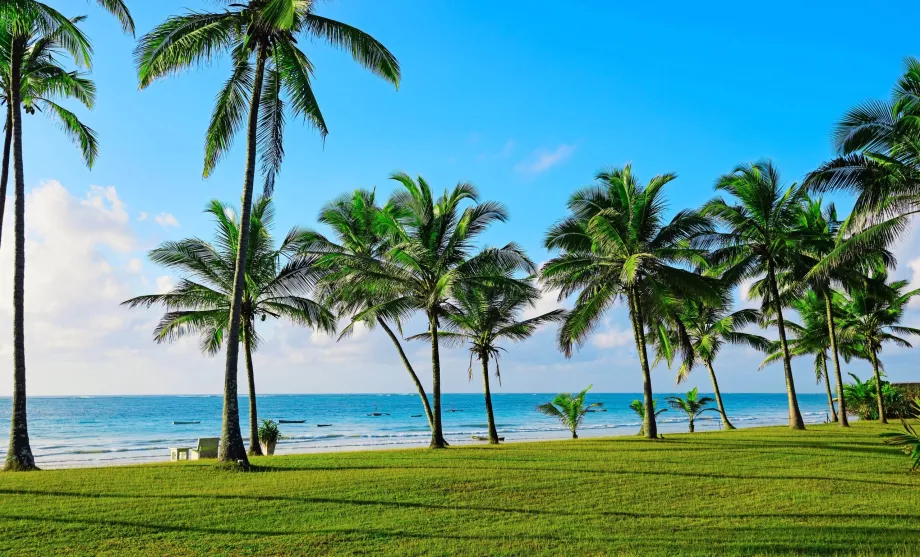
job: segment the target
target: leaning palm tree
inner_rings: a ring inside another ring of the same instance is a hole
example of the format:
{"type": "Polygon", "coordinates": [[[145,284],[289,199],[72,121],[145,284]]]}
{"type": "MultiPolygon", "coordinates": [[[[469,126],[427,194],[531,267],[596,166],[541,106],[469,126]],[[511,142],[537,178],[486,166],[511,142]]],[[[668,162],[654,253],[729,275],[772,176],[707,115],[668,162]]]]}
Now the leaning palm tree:
{"type": "Polygon", "coordinates": [[[706,396],[698,397],[698,389],[695,387],[686,393],[685,397],[675,396],[667,397],[667,400],[672,409],[683,411],[688,417],[689,432],[694,434],[695,428],[695,420],[702,414],[708,411],[718,411],[717,409],[707,406],[716,400],[714,398],[706,396]]]}
{"type": "Polygon", "coordinates": [[[245,270],[255,176],[256,156],[260,151],[265,194],[270,195],[283,158],[283,131],[287,112],[303,118],[325,136],[328,130],[312,90],[312,63],[298,45],[301,39],[317,38],[349,51],[357,63],[397,86],[401,75],[396,59],[384,46],[369,35],[351,26],[317,15],[313,0],[250,0],[237,3],[221,0],[227,7],[222,11],[201,13],[191,12],[169,18],[142,38],[135,54],[141,89],[157,80],[197,65],[209,65],[219,54],[230,53],[232,60],[232,73],[218,95],[205,141],[204,177],[209,176],[220,160],[229,150],[238,131],[246,123],[246,159],[239,231],[239,248],[234,281],[225,368],[223,424],[219,460],[249,466],[240,430],[236,380],[245,270]]]}
{"type": "Polygon", "coordinates": [[[441,448],[447,445],[443,437],[441,414],[441,376],[438,332],[441,320],[447,312],[453,292],[467,285],[471,286],[491,284],[499,288],[516,289],[519,283],[506,275],[518,271],[533,274],[535,267],[518,246],[512,243],[500,248],[486,248],[474,254],[474,241],[490,224],[507,220],[508,216],[504,206],[494,202],[478,202],[478,194],[472,184],[462,183],[435,199],[428,183],[420,176],[417,181],[403,173],[395,173],[391,177],[403,187],[391,197],[392,217],[381,219],[381,232],[392,245],[381,259],[354,258],[337,268],[340,300],[368,300],[367,308],[354,314],[350,327],[379,317],[389,321],[402,321],[416,312],[424,312],[431,337],[433,429],[431,448],[441,448]],[[473,203],[463,208],[465,202],[473,203]]]}
{"type": "MultiPolygon", "coordinates": [[[[632,401],[628,407],[637,414],[641,423],[640,428],[637,434],[639,436],[644,436],[644,425],[645,407],[643,401],[637,399],[632,401]]],[[[652,408],[655,409],[655,417],[667,411],[667,409],[663,409],[657,410],[657,400],[653,400],[652,408]]]]}
{"type": "MultiPolygon", "coordinates": [[[[232,208],[217,201],[212,201],[206,211],[213,219],[217,227],[216,240],[212,243],[196,239],[165,243],[149,253],[151,261],[183,274],[181,281],[169,292],[135,297],[122,304],[131,307],[163,306],[167,311],[154,330],[154,340],[159,343],[175,341],[188,335],[199,335],[201,351],[213,356],[220,351],[227,335],[231,307],[234,266],[237,257],[239,224],[232,208]]],[[[241,342],[244,348],[249,392],[250,456],[262,455],[259,441],[257,403],[252,353],[262,344],[255,325],[269,317],[330,333],[335,332],[335,316],[308,296],[322,273],[314,257],[299,257],[303,232],[295,228],[288,233],[278,248],[274,247],[270,231],[274,215],[271,199],[263,197],[254,203],[249,236],[245,286],[241,311],[241,342]]]]}
{"type": "MultiPolygon", "coordinates": [[[[437,333],[442,342],[468,344],[470,353],[469,378],[473,377],[473,359],[478,359],[481,365],[487,418],[489,444],[499,444],[499,439],[494,418],[489,379],[489,361],[494,360],[496,378],[501,381],[499,361],[501,351],[506,350],[498,344],[503,341],[521,342],[530,337],[540,325],[563,319],[565,312],[561,308],[534,317],[522,319],[521,314],[526,308],[533,308],[540,297],[540,292],[527,280],[517,280],[508,275],[508,284],[467,284],[455,289],[452,302],[443,317],[442,330],[437,333]]],[[[430,340],[430,332],[412,337],[430,340]]]]}
{"type": "Polygon", "coordinates": [[[906,291],[908,281],[900,281],[888,282],[885,271],[880,271],[865,280],[863,286],[852,290],[844,306],[844,315],[842,322],[853,342],[863,348],[866,356],[872,364],[875,379],[879,421],[887,424],[882,387],[880,353],[885,343],[891,343],[908,348],[912,346],[903,336],[920,336],[920,329],[898,325],[904,316],[908,304],[913,297],[920,295],[920,289],[906,291]]]}
{"type": "Polygon", "coordinates": [[[681,211],[668,222],[663,218],[666,210],[663,187],[677,177],[673,174],[657,175],[645,186],[641,185],[628,164],[625,168],[599,172],[596,177],[598,185],[577,191],[568,199],[569,216],[550,228],[544,242],[546,248],[562,252],[543,265],[540,275],[544,288],[558,290],[561,299],[578,292],[575,303],[559,330],[558,339],[559,349],[569,358],[574,348],[584,343],[617,300],[625,300],[628,306],[643,380],[644,430],[647,439],[657,439],[650,370],[646,346],[645,323],[654,321],[663,298],[680,297],[714,300],[719,296],[711,280],[683,267],[699,259],[701,252],[686,245],[689,239],[710,230],[708,220],[691,211],[681,211]]]}
{"type": "MultiPolygon", "coordinates": [[[[22,59],[20,69],[20,89],[19,104],[27,114],[41,113],[53,119],[60,127],[81,149],[85,161],[91,166],[98,152],[96,133],[80,121],[74,113],[58,103],[62,99],[75,99],[89,109],[94,107],[96,90],[94,83],[84,73],[66,70],[59,61],[62,51],[61,39],[65,41],[69,26],[51,29],[45,34],[40,28],[20,55],[22,59]]],[[[6,106],[2,160],[0,160],[0,223],[2,223],[7,193],[13,130],[12,121],[14,104],[11,87],[11,59],[14,43],[14,34],[10,27],[0,27],[0,104],[6,106]]],[[[72,26],[80,23],[86,18],[82,16],[69,19],[72,26]]]]}
{"type": "Polygon", "coordinates": [[[666,319],[659,321],[650,337],[659,360],[665,360],[670,368],[676,352],[671,347],[680,345],[682,337],[689,341],[690,350],[684,356],[675,381],[678,385],[687,379],[696,363],[704,365],[709,373],[718,410],[725,429],[735,429],[726,414],[713,363],[722,347],[727,343],[735,345],[744,345],[763,350],[769,345],[769,341],[762,336],[742,331],[745,327],[758,321],[760,317],[759,312],[753,309],[744,309],[732,312],[730,303],[727,298],[713,304],[708,304],[692,299],[672,300],[672,310],[666,312],[666,319]]]}
{"type": "MultiPolygon", "coordinates": [[[[383,234],[383,221],[393,221],[396,215],[392,203],[381,207],[376,204],[376,192],[358,189],[351,194],[345,194],[324,206],[320,211],[319,222],[331,228],[335,236],[334,241],[316,231],[306,231],[303,240],[303,253],[320,256],[318,263],[329,270],[321,283],[328,306],[336,308],[341,315],[351,318],[375,305],[374,300],[363,291],[354,291],[343,287],[348,283],[340,277],[340,269],[346,273],[353,272],[351,279],[362,282],[373,280],[373,273],[362,275],[362,271],[371,271],[368,267],[360,264],[370,260],[376,267],[392,246],[383,234]]],[[[386,333],[394,345],[419,394],[430,427],[434,430],[434,421],[428,396],[390,323],[383,315],[375,315],[371,312],[362,314],[362,323],[369,328],[379,325],[386,333]]],[[[391,323],[402,333],[401,323],[397,318],[391,323]]],[[[341,337],[351,334],[355,327],[346,327],[341,337]]]]}
{"type": "Polygon", "coordinates": [[[697,238],[700,247],[713,248],[710,258],[715,267],[730,266],[731,282],[760,276],[764,277],[767,290],[765,313],[775,315],[782,353],[789,408],[789,426],[794,429],[805,429],[796,395],[777,275],[793,267],[801,249],[799,225],[806,195],[805,190],[796,183],[784,188],[777,170],[770,161],[760,161],[746,165],[740,165],[717,181],[716,190],[726,192],[735,199],[727,200],[720,197],[707,202],[702,211],[723,226],[723,230],[697,238]]]}
{"type": "Polygon", "coordinates": [[[578,439],[577,430],[584,418],[591,408],[604,406],[602,402],[593,403],[586,406],[585,401],[586,393],[591,389],[593,385],[588,387],[575,396],[569,393],[559,393],[551,402],[537,406],[537,410],[545,415],[557,418],[565,427],[571,431],[573,439],[578,439]]]}

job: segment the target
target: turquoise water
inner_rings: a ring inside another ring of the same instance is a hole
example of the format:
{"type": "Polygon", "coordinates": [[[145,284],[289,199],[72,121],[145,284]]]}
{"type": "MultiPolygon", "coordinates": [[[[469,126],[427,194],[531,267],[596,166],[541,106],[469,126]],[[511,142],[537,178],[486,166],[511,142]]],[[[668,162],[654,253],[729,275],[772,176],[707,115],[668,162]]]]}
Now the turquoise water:
{"type": "MultiPolygon", "coordinates": [[[[199,437],[220,437],[222,397],[216,396],[150,396],[30,397],[28,409],[31,444],[38,464],[45,468],[132,463],[169,460],[169,446],[192,446],[199,437]],[[201,421],[197,424],[174,425],[172,421],[201,421]]],[[[277,448],[278,453],[307,452],[317,450],[349,450],[362,448],[426,446],[431,436],[424,416],[422,406],[417,394],[350,395],[263,395],[258,397],[259,418],[305,420],[304,424],[281,424],[282,439],[277,448]],[[320,429],[316,424],[333,424],[320,429]],[[385,415],[367,416],[375,411],[385,415]]],[[[555,421],[537,412],[535,406],[553,399],[551,394],[493,394],[498,432],[509,441],[566,438],[570,434],[555,421]]],[[[603,402],[606,412],[589,413],[579,433],[580,437],[636,434],[640,424],[628,404],[640,395],[624,393],[590,393],[588,402],[603,402]]],[[[486,434],[484,402],[480,394],[447,394],[443,397],[445,436],[452,445],[473,442],[470,436],[486,434]]],[[[786,394],[725,394],[726,411],[736,427],[785,424],[787,420],[786,394]]],[[[807,423],[824,422],[828,411],[825,394],[799,395],[800,408],[807,423]]],[[[671,410],[659,416],[659,428],[662,433],[687,431],[686,418],[671,410]]],[[[0,398],[0,432],[9,431],[10,397],[0,398]]],[[[697,422],[697,431],[716,430],[721,426],[714,412],[697,422]]],[[[240,397],[241,428],[248,433],[248,397],[240,397]]],[[[668,393],[657,394],[661,408],[668,393]]],[[[6,443],[0,444],[0,459],[5,455],[6,443]]]]}

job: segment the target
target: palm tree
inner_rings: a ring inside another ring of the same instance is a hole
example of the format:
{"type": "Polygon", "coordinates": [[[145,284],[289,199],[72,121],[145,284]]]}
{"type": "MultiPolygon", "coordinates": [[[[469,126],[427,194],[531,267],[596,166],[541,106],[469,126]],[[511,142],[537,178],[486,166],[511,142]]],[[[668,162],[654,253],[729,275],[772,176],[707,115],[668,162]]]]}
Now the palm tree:
{"type": "Polygon", "coordinates": [[[731,313],[731,303],[726,299],[714,304],[707,304],[691,298],[672,301],[673,310],[668,312],[665,320],[660,321],[650,338],[656,350],[657,358],[665,360],[670,368],[675,355],[672,347],[680,345],[683,338],[689,342],[690,350],[684,353],[683,362],[677,373],[676,381],[678,385],[687,379],[696,363],[704,364],[709,373],[715,398],[724,429],[735,429],[726,414],[713,363],[724,344],[745,345],[764,350],[770,342],[762,336],[744,332],[743,328],[758,321],[761,315],[754,309],[743,309],[731,313]]]}
{"type": "MultiPolygon", "coordinates": [[[[89,66],[91,58],[91,48],[87,39],[73,21],[44,4],[22,0],[15,0],[5,5],[0,20],[4,35],[1,39],[9,61],[0,68],[5,75],[2,81],[7,97],[14,176],[14,254],[13,337],[14,369],[10,442],[4,466],[5,470],[37,470],[30,446],[27,424],[26,375],[24,319],[25,250],[25,191],[22,146],[22,111],[34,105],[24,105],[25,101],[34,101],[32,83],[23,73],[32,67],[30,61],[33,54],[46,58],[55,54],[66,54],[78,64],[89,66]],[[13,5],[12,12],[6,9],[13,5]]],[[[85,163],[91,167],[95,156],[95,142],[92,147],[82,144],[85,163]]],[[[51,90],[41,90],[45,100],[56,95],[51,90]]],[[[38,106],[46,106],[56,113],[52,105],[38,101],[38,106]]],[[[72,134],[74,128],[65,125],[65,129],[72,134]]],[[[81,123],[79,130],[85,130],[81,123]]]]}
{"type": "Polygon", "coordinates": [[[570,198],[568,204],[570,215],[549,229],[544,242],[546,249],[562,252],[543,265],[541,277],[545,289],[559,289],[560,300],[578,291],[574,307],[563,322],[558,335],[559,348],[567,357],[586,340],[619,298],[627,302],[642,374],[645,411],[644,429],[647,439],[657,439],[653,397],[644,323],[653,322],[663,299],[674,296],[710,300],[719,297],[711,281],[682,267],[699,259],[700,252],[687,246],[688,239],[710,230],[708,220],[691,211],[681,211],[669,221],[663,220],[666,207],[662,188],[676,177],[673,173],[657,176],[643,187],[628,166],[598,173],[596,186],[577,191],[570,198]]]}
{"type": "Polygon", "coordinates": [[[591,408],[604,406],[602,402],[593,403],[586,406],[584,405],[586,394],[594,385],[590,385],[574,397],[569,393],[560,393],[554,398],[552,402],[537,406],[537,410],[543,414],[559,419],[561,423],[571,431],[573,439],[578,439],[577,433],[577,429],[581,424],[585,415],[591,408]]]}
{"type": "MultiPolygon", "coordinates": [[[[824,381],[828,402],[830,415],[835,422],[847,423],[845,419],[841,420],[838,414],[846,412],[846,404],[842,395],[843,389],[842,380],[838,389],[837,401],[839,408],[839,413],[834,405],[834,397],[832,393],[827,363],[829,352],[836,350],[849,362],[851,358],[859,356],[859,350],[845,335],[838,339],[829,335],[828,314],[826,307],[827,294],[811,290],[792,300],[788,305],[802,318],[802,325],[788,320],[784,323],[788,330],[793,332],[794,338],[788,340],[791,357],[813,356],[816,382],[824,381]]],[[[762,369],[767,365],[781,359],[783,354],[778,342],[771,343],[766,350],[769,354],[760,367],[762,369]]],[[[831,293],[832,306],[831,315],[835,321],[842,317],[842,298],[840,294],[831,293]]]]}
{"type": "MultiPolygon", "coordinates": [[[[80,147],[85,161],[91,166],[98,152],[96,133],[81,122],[75,114],[59,104],[58,100],[65,98],[75,99],[91,110],[94,106],[96,89],[94,83],[83,73],[68,71],[61,66],[58,58],[62,53],[60,41],[65,30],[59,27],[46,35],[39,28],[21,53],[20,105],[27,114],[43,113],[56,121],[64,132],[80,147]]],[[[0,103],[6,106],[2,160],[0,164],[0,223],[2,223],[6,200],[12,142],[12,114],[13,104],[10,79],[11,59],[14,35],[10,28],[4,26],[0,31],[0,103]]],[[[70,24],[77,25],[86,18],[82,16],[70,19],[70,24]]]]}
{"type": "Polygon", "coordinates": [[[672,409],[683,411],[688,415],[689,432],[694,434],[695,428],[695,421],[703,412],[718,410],[707,406],[716,400],[709,396],[698,397],[698,389],[695,387],[686,393],[686,397],[675,396],[667,397],[667,400],[672,409]]]}
{"type": "MultiPolygon", "coordinates": [[[[216,239],[212,244],[195,238],[165,243],[149,253],[151,261],[179,272],[185,277],[169,292],[135,297],[122,304],[130,307],[162,305],[167,310],[154,331],[154,340],[159,343],[174,341],[191,334],[199,335],[201,351],[213,356],[219,352],[226,337],[232,300],[232,290],[239,226],[232,208],[213,200],[205,211],[213,217],[217,228],[216,239]]],[[[257,404],[252,353],[262,342],[256,330],[256,323],[270,317],[331,333],[335,331],[335,317],[322,305],[307,297],[321,274],[315,258],[298,256],[302,231],[295,228],[288,233],[278,248],[274,248],[270,230],[275,216],[271,199],[264,197],[254,203],[249,236],[246,279],[241,314],[241,336],[246,362],[249,392],[250,456],[260,456],[257,404]]]]}
{"type": "Polygon", "coordinates": [[[911,335],[920,335],[920,329],[899,325],[909,302],[915,296],[920,295],[920,289],[905,292],[909,281],[900,281],[888,282],[885,271],[880,271],[865,280],[863,286],[852,290],[844,306],[845,315],[842,321],[854,343],[861,346],[873,367],[878,407],[879,423],[887,423],[884,400],[882,393],[881,364],[879,356],[884,344],[890,342],[909,349],[912,345],[902,336],[911,335]]]}
{"type": "Polygon", "coordinates": [[[324,136],[329,132],[311,87],[313,66],[306,54],[298,47],[299,39],[317,38],[350,52],[357,63],[397,86],[401,75],[396,59],[383,45],[364,32],[340,22],[312,13],[316,3],[309,0],[251,0],[235,3],[226,0],[226,10],[215,12],[191,12],[169,18],[141,39],[135,53],[141,89],[153,82],[196,65],[208,65],[220,54],[231,53],[233,71],[217,97],[205,143],[204,177],[209,176],[219,161],[229,150],[236,134],[246,121],[246,161],[238,241],[240,246],[235,268],[225,370],[222,438],[219,459],[246,467],[248,462],[240,430],[236,380],[245,270],[255,176],[256,154],[260,151],[265,193],[270,195],[284,155],[283,134],[286,110],[310,123],[324,136]]]}
{"type": "MultiPolygon", "coordinates": [[[[303,253],[319,255],[320,259],[318,263],[330,269],[321,284],[330,307],[337,307],[340,313],[351,318],[375,305],[374,299],[361,295],[366,292],[341,288],[348,283],[337,269],[343,269],[345,274],[355,272],[350,279],[362,282],[374,280],[371,272],[364,276],[358,273],[371,270],[361,263],[365,261],[373,262],[373,267],[378,267],[392,245],[383,234],[382,221],[396,219],[395,210],[391,203],[381,207],[377,206],[375,191],[359,190],[343,195],[322,207],[318,221],[332,229],[336,237],[334,241],[315,231],[305,232],[303,253]],[[348,294],[356,295],[349,300],[348,294]]],[[[363,324],[369,328],[379,325],[386,333],[394,345],[419,394],[430,427],[434,432],[434,421],[429,400],[424,388],[396,335],[385,317],[371,313],[363,313],[363,324]]],[[[355,328],[350,326],[343,329],[342,336],[350,334],[355,328]]],[[[394,322],[398,330],[403,331],[398,317],[394,322]]]]}
{"type": "MultiPolygon", "coordinates": [[[[453,301],[444,315],[442,326],[445,330],[438,331],[437,335],[442,342],[455,343],[468,343],[470,354],[469,379],[473,374],[473,357],[481,362],[487,419],[489,444],[499,444],[499,439],[494,419],[489,380],[489,360],[494,359],[496,377],[501,381],[499,362],[501,351],[506,350],[498,344],[504,340],[519,342],[526,340],[543,324],[563,319],[565,312],[560,308],[532,318],[521,319],[521,313],[527,308],[532,308],[540,298],[540,292],[526,280],[516,280],[508,275],[508,284],[497,285],[487,284],[463,285],[453,291],[453,301]]],[[[430,332],[412,337],[430,340],[430,332]]]]}
{"type": "MultiPolygon", "coordinates": [[[[629,406],[638,416],[642,424],[638,433],[636,434],[639,436],[644,436],[645,410],[644,402],[638,399],[632,401],[629,406]]],[[[663,409],[659,410],[655,410],[655,417],[667,411],[667,409],[663,409]]],[[[657,406],[657,400],[653,400],[652,406],[654,410],[657,406]]]]}
{"type": "Polygon", "coordinates": [[[486,248],[473,256],[474,241],[491,223],[507,221],[508,216],[504,206],[494,202],[478,202],[478,194],[472,184],[460,183],[436,199],[426,181],[420,177],[416,181],[402,172],[390,176],[403,187],[391,197],[392,218],[381,218],[381,232],[393,245],[381,259],[354,258],[338,268],[339,300],[370,300],[369,307],[354,314],[351,325],[380,317],[395,322],[404,320],[417,311],[425,313],[431,337],[433,421],[431,448],[442,448],[447,445],[443,437],[441,417],[441,378],[438,332],[441,320],[447,312],[454,292],[466,285],[517,288],[518,282],[506,275],[519,271],[534,273],[535,267],[518,246],[512,243],[500,248],[486,248]],[[474,203],[460,210],[465,201],[474,203]]]}
{"type": "Polygon", "coordinates": [[[725,192],[734,197],[732,201],[716,198],[706,203],[702,211],[723,226],[724,230],[697,238],[698,245],[716,248],[710,255],[711,262],[717,267],[731,265],[731,269],[727,272],[732,282],[764,275],[768,295],[765,299],[766,312],[775,315],[783,358],[786,386],[789,408],[789,426],[794,429],[805,429],[796,396],[777,276],[781,272],[792,268],[801,248],[799,225],[806,193],[804,189],[795,183],[784,189],[777,169],[767,160],[747,165],[740,165],[717,181],[716,190],[725,192]]]}

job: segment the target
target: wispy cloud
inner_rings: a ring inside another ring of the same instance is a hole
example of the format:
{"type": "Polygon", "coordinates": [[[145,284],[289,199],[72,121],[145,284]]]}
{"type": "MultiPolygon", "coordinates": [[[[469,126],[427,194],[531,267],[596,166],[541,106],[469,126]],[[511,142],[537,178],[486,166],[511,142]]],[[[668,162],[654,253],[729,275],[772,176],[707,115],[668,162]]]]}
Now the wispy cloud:
{"type": "Polygon", "coordinates": [[[155,222],[164,228],[169,228],[171,227],[178,228],[180,225],[178,221],[172,214],[166,212],[162,212],[154,218],[155,222]]]}
{"type": "Polygon", "coordinates": [[[577,146],[568,144],[561,144],[555,150],[540,149],[534,152],[526,159],[518,163],[515,167],[515,171],[520,174],[531,175],[536,175],[544,172],[568,160],[576,150],[577,146]]]}
{"type": "Polygon", "coordinates": [[[477,156],[478,160],[483,162],[504,159],[508,158],[514,150],[516,144],[514,140],[508,140],[500,150],[496,152],[486,153],[481,153],[477,156]]]}

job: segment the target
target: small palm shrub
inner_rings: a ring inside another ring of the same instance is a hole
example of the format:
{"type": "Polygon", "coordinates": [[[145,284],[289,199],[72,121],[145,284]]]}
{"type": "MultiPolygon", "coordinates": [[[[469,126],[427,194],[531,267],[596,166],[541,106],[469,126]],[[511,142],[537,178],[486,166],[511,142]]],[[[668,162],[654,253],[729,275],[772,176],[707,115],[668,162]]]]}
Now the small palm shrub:
{"type": "MultiPolygon", "coordinates": [[[[902,425],[905,432],[893,432],[881,434],[887,444],[900,447],[904,453],[909,455],[912,460],[911,470],[916,471],[920,470],[920,436],[914,427],[910,424],[902,417],[902,425]]],[[[915,418],[920,418],[920,397],[913,400],[913,413],[915,418]]]]}
{"type": "MultiPolygon", "coordinates": [[[[640,429],[637,435],[641,436],[645,435],[644,421],[645,415],[645,407],[641,400],[632,400],[629,406],[638,416],[641,424],[640,429]]],[[[655,417],[667,411],[666,409],[657,410],[657,400],[652,400],[652,406],[655,411],[655,417]]]]}
{"type": "Polygon", "coordinates": [[[272,420],[263,419],[261,424],[258,429],[259,442],[260,442],[263,448],[263,452],[267,455],[272,455],[277,442],[281,437],[280,431],[276,422],[272,420]]]}
{"type": "Polygon", "coordinates": [[[577,429],[583,421],[585,415],[590,408],[603,406],[599,401],[586,406],[584,403],[587,391],[591,389],[593,384],[575,396],[569,393],[560,393],[554,398],[552,402],[537,406],[537,410],[545,415],[555,417],[572,432],[572,439],[577,439],[577,429]]]}
{"type": "Polygon", "coordinates": [[[688,417],[689,433],[695,432],[695,420],[703,413],[709,411],[716,411],[718,409],[708,406],[716,400],[712,397],[706,396],[699,397],[698,390],[695,386],[693,389],[687,392],[685,398],[678,396],[667,397],[667,401],[672,408],[686,413],[688,417]]]}
{"type": "MultiPolygon", "coordinates": [[[[850,375],[854,382],[843,384],[843,394],[847,411],[863,420],[877,420],[879,416],[876,394],[876,381],[874,377],[864,382],[851,372],[850,375]]],[[[910,415],[910,403],[908,398],[902,390],[889,382],[882,380],[882,397],[888,418],[898,418],[910,415]]]]}

